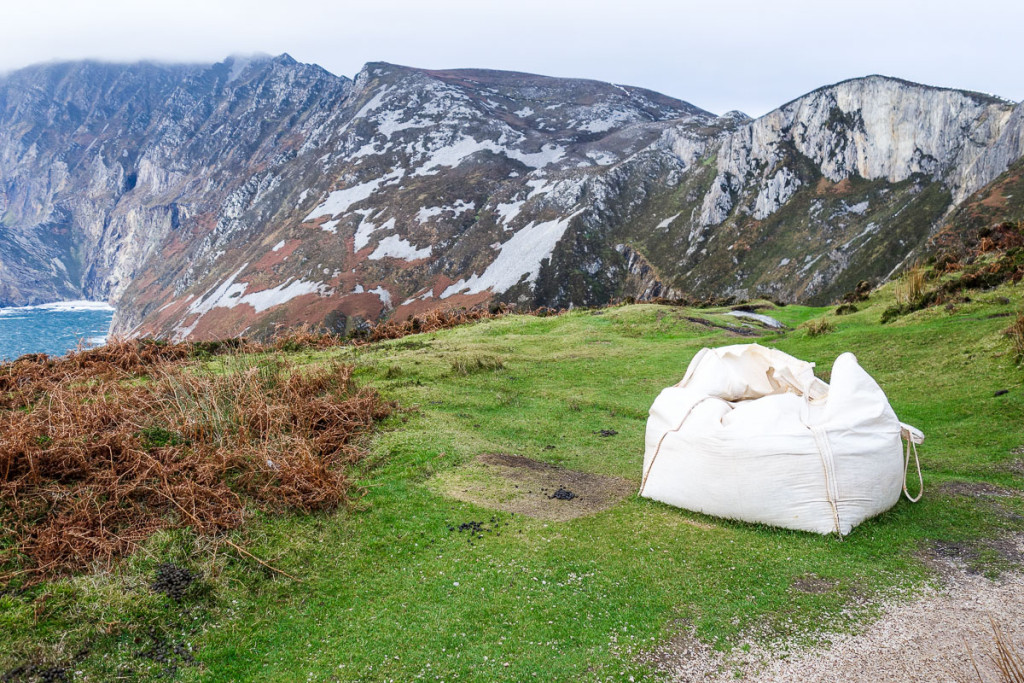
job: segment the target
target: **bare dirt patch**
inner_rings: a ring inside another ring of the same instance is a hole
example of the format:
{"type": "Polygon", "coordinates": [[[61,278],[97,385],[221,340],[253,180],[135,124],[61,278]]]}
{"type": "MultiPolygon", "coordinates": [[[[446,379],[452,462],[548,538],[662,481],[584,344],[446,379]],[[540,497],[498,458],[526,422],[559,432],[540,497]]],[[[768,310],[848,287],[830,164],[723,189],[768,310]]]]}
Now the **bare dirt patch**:
{"type": "Polygon", "coordinates": [[[805,574],[792,582],[791,589],[799,592],[811,594],[823,594],[831,592],[837,588],[838,582],[818,576],[814,574],[805,574]]]}
{"type": "Polygon", "coordinates": [[[941,484],[937,489],[938,492],[950,495],[966,496],[975,499],[1021,497],[1021,492],[1009,488],[982,482],[953,481],[941,484]]]}
{"type": "Polygon", "coordinates": [[[437,476],[432,485],[441,492],[456,499],[495,509],[550,521],[563,521],[597,513],[612,507],[636,490],[635,483],[624,479],[567,469],[521,456],[506,454],[483,454],[468,464],[437,476]]]}

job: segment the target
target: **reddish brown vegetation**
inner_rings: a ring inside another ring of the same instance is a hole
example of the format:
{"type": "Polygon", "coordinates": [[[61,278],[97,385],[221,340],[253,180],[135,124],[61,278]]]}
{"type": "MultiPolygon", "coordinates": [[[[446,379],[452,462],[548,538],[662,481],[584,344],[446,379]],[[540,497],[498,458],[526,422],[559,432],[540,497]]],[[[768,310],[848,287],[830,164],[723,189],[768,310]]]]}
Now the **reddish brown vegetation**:
{"type": "Polygon", "coordinates": [[[480,320],[500,317],[508,313],[509,309],[501,304],[490,310],[480,308],[470,309],[434,309],[418,316],[412,316],[404,321],[386,321],[373,326],[366,337],[366,341],[372,342],[399,338],[413,334],[430,332],[445,329],[480,320]]]}
{"type": "Polygon", "coordinates": [[[0,366],[0,418],[4,423],[0,444],[0,565],[17,570],[0,579],[2,586],[15,574],[33,579],[108,563],[160,528],[188,526],[203,534],[213,534],[239,526],[247,508],[308,511],[332,509],[354,496],[347,469],[366,455],[360,439],[393,409],[373,391],[353,386],[350,366],[331,364],[307,372],[271,358],[254,365],[246,355],[229,358],[230,372],[214,375],[183,359],[196,354],[196,346],[117,341],[108,348],[79,353],[57,360],[33,357],[0,366]]]}
{"type": "Polygon", "coordinates": [[[981,254],[996,252],[1008,252],[1012,256],[1024,246],[1024,223],[1004,222],[982,228],[966,235],[960,235],[948,226],[931,239],[931,247],[936,253],[936,268],[941,272],[955,272],[973,264],[981,254]]]}

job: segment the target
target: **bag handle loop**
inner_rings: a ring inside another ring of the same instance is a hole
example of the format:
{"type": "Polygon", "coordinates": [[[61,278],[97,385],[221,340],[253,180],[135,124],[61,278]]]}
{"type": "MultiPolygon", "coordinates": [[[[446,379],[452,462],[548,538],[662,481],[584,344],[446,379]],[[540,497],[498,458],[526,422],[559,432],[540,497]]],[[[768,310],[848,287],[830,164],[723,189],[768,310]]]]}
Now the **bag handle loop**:
{"type": "Polygon", "coordinates": [[[919,501],[923,495],[923,479],[916,445],[924,442],[924,434],[919,430],[911,426],[904,423],[900,423],[901,429],[901,436],[906,442],[906,447],[903,474],[903,493],[910,502],[914,503],[919,501]],[[912,497],[907,486],[906,479],[909,467],[911,452],[913,453],[919,481],[919,487],[917,497],[912,497]]]}

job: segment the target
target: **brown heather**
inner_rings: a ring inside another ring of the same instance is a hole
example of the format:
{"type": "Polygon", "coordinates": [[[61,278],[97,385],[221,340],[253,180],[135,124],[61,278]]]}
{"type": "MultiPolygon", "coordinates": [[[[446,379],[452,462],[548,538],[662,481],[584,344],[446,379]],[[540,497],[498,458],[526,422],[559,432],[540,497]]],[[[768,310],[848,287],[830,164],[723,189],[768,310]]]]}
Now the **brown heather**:
{"type": "MultiPolygon", "coordinates": [[[[481,308],[465,309],[434,309],[415,317],[411,317],[404,321],[388,321],[377,324],[369,332],[366,339],[370,342],[395,339],[413,334],[430,332],[454,327],[476,321],[501,317],[511,310],[503,305],[498,305],[491,310],[481,308]]],[[[533,311],[533,314],[544,315],[549,309],[533,311]]]]}
{"type": "Polygon", "coordinates": [[[393,408],[374,391],[353,386],[350,366],[334,363],[305,371],[271,355],[257,361],[244,353],[226,357],[227,372],[214,374],[187,358],[195,355],[196,345],[117,341],[102,349],[75,353],[61,359],[25,358],[0,366],[0,574],[0,588],[17,575],[30,582],[52,575],[104,565],[132,550],[158,528],[190,527],[200,534],[214,535],[241,525],[248,509],[328,511],[358,496],[348,471],[367,454],[361,441],[393,408]]]}
{"type": "Polygon", "coordinates": [[[1017,362],[1024,362],[1024,314],[1019,314],[1016,319],[1004,332],[1011,342],[1014,357],[1017,362]]]}

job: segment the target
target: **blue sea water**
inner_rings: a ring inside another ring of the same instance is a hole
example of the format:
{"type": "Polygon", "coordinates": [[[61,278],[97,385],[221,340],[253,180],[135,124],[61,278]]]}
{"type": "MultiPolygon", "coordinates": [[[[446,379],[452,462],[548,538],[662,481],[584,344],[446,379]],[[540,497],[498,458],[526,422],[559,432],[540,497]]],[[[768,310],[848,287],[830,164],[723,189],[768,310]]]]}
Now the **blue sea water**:
{"type": "Polygon", "coordinates": [[[93,347],[105,343],[114,310],[104,302],[72,301],[35,306],[12,308],[0,308],[0,361],[11,360],[27,353],[42,353],[58,356],[82,346],[93,347]]]}

